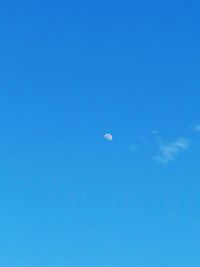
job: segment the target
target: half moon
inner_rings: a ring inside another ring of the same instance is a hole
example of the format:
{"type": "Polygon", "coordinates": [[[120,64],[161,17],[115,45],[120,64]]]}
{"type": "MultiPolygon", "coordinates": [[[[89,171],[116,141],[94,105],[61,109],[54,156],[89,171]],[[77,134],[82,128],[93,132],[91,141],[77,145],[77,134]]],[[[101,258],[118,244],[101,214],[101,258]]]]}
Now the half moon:
{"type": "Polygon", "coordinates": [[[113,136],[110,134],[108,133],[104,135],[104,138],[109,141],[112,141],[113,140],[113,136]]]}

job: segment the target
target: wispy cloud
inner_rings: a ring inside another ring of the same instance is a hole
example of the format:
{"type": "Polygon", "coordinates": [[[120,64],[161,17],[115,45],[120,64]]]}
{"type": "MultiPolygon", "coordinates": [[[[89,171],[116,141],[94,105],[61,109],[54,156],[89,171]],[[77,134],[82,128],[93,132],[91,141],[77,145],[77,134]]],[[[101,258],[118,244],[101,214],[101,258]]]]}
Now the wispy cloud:
{"type": "Polygon", "coordinates": [[[130,144],[129,147],[129,151],[134,152],[136,151],[138,147],[137,148],[136,144],[130,144]]]}
{"type": "Polygon", "coordinates": [[[157,135],[158,131],[157,133],[157,130],[153,130],[152,129],[151,134],[156,135],[157,135]]]}
{"type": "Polygon", "coordinates": [[[191,143],[192,142],[188,139],[184,138],[180,138],[173,142],[169,143],[165,145],[160,145],[160,150],[159,155],[155,157],[155,159],[163,163],[167,163],[175,160],[177,155],[182,152],[188,149],[191,143]]]}
{"type": "Polygon", "coordinates": [[[197,132],[200,133],[200,124],[196,124],[198,125],[195,125],[193,129],[197,132]]]}

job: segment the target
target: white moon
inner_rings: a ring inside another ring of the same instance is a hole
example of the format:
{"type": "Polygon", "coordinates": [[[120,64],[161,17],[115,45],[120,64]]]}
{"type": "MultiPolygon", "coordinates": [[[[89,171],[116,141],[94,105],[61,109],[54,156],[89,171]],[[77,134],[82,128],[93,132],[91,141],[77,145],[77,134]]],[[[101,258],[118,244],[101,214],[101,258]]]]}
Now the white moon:
{"type": "Polygon", "coordinates": [[[104,138],[109,141],[112,141],[113,140],[113,136],[110,134],[108,133],[104,135],[104,138]]]}

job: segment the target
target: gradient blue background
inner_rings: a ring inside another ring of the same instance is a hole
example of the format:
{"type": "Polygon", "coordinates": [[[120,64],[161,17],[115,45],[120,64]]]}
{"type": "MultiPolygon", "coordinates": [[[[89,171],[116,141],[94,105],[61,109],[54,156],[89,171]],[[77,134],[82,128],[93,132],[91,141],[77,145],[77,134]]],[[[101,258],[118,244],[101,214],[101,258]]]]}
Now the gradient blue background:
{"type": "Polygon", "coordinates": [[[7,0],[0,3],[0,267],[127,267],[131,266],[144,267],[200,267],[200,136],[191,129],[200,122],[200,5],[198,0],[186,1],[129,1],[58,0],[14,1],[7,0]],[[192,143],[190,149],[179,155],[174,162],[164,165],[154,160],[159,148],[158,138],[169,142],[181,137],[189,138],[192,143]],[[112,143],[102,139],[105,132],[111,132],[115,138],[112,143]],[[155,128],[159,137],[150,134],[155,128]],[[129,149],[134,144],[136,150],[129,149]]]}

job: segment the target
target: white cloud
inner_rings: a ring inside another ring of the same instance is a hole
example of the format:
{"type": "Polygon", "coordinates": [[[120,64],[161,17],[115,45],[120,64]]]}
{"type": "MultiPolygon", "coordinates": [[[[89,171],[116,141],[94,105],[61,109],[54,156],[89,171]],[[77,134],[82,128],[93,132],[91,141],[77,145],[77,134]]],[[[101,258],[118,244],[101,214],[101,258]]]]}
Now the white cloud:
{"type": "Polygon", "coordinates": [[[175,160],[176,157],[179,153],[184,151],[188,149],[190,145],[191,141],[188,139],[184,138],[180,138],[173,142],[165,145],[161,145],[160,147],[160,151],[159,154],[156,158],[156,160],[161,161],[159,162],[167,163],[171,161],[175,160]]]}

